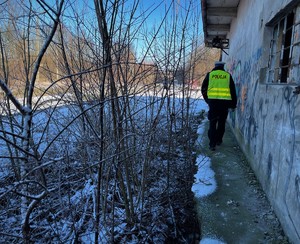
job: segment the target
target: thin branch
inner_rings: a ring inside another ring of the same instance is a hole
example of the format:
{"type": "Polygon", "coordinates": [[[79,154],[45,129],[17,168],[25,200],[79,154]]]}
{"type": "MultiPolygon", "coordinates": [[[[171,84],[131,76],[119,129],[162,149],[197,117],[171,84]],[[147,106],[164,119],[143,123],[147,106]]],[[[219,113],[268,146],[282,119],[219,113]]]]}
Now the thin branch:
{"type": "Polygon", "coordinates": [[[0,86],[5,93],[9,99],[15,106],[20,112],[20,113],[24,115],[29,111],[27,110],[26,110],[12,93],[10,89],[8,87],[6,83],[0,79],[0,86]]]}
{"type": "Polygon", "coordinates": [[[28,97],[27,104],[31,110],[32,107],[32,100],[36,79],[39,69],[42,59],[46,51],[52,40],[57,29],[58,25],[60,21],[60,17],[64,1],[65,0],[62,0],[60,3],[58,11],[56,14],[56,18],[54,21],[54,23],[50,33],[43,46],[40,51],[36,61],[35,64],[33,71],[31,80],[29,86],[28,97]]]}
{"type": "Polygon", "coordinates": [[[25,154],[25,155],[32,156],[34,159],[35,157],[35,155],[25,150],[21,147],[15,144],[15,143],[10,141],[6,138],[0,135],[0,139],[2,139],[6,142],[11,145],[15,148],[19,150],[25,154]]]}

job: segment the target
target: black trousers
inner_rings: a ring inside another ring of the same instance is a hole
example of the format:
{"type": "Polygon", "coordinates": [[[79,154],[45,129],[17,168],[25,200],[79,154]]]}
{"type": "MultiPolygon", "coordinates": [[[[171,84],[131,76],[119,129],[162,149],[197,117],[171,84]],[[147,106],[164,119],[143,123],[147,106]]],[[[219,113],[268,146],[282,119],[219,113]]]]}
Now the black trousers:
{"type": "Polygon", "coordinates": [[[226,121],[228,114],[228,108],[216,107],[210,107],[208,114],[208,117],[210,124],[209,123],[208,137],[210,141],[209,143],[210,147],[215,147],[217,143],[222,143],[223,136],[225,131],[225,127],[226,121]]]}

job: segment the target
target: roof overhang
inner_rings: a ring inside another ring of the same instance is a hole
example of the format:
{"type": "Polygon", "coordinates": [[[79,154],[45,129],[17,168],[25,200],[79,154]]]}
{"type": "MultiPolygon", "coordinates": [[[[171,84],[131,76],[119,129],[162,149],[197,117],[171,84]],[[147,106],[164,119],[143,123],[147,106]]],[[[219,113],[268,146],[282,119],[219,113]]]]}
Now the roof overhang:
{"type": "Polygon", "coordinates": [[[203,23],[204,39],[205,45],[211,47],[215,46],[216,41],[221,43],[223,48],[226,48],[226,45],[230,45],[227,38],[227,35],[230,30],[230,26],[233,18],[237,17],[237,10],[240,0],[200,0],[202,8],[202,19],[203,23]]]}

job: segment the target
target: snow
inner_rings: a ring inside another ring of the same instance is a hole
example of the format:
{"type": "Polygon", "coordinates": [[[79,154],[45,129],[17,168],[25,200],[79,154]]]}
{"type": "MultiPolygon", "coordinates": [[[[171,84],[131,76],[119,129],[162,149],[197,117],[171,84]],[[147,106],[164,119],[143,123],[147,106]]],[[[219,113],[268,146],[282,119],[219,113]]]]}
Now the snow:
{"type": "Polygon", "coordinates": [[[200,243],[201,244],[225,244],[225,243],[219,240],[212,239],[208,238],[205,238],[201,240],[200,243]]]}
{"type": "MultiPolygon", "coordinates": [[[[48,109],[42,110],[38,110],[33,118],[33,127],[36,131],[34,140],[39,141],[38,146],[38,150],[42,152],[42,154],[49,149],[48,147],[49,143],[58,132],[62,130],[63,124],[68,123],[72,120],[72,112],[68,106],[60,106],[56,109],[54,114],[50,105],[48,109]],[[55,123],[48,123],[49,118],[55,118],[55,123]]],[[[205,197],[211,194],[216,190],[217,186],[214,173],[211,167],[211,162],[210,158],[200,153],[197,157],[196,162],[198,170],[194,177],[195,177],[195,181],[193,185],[192,190],[197,198],[205,197]]],[[[74,207],[79,204],[81,199],[86,199],[86,204],[88,204],[88,198],[93,197],[94,187],[95,187],[90,180],[87,180],[84,185],[83,189],[74,192],[74,194],[70,196],[70,202],[74,207]]],[[[207,104],[201,98],[200,91],[193,91],[190,98],[194,98],[190,108],[192,113],[200,113],[208,110],[207,104]]],[[[143,107],[143,100],[146,107],[149,102],[149,99],[159,100],[161,95],[162,97],[165,91],[161,90],[161,94],[146,94],[149,96],[140,96],[141,101],[137,107],[133,107],[131,108],[137,111],[142,111],[143,107]]],[[[205,119],[198,127],[197,131],[198,135],[198,139],[196,143],[199,144],[200,148],[205,146],[203,143],[203,138],[207,136],[204,133],[204,126],[207,121],[205,119]]],[[[222,244],[223,242],[213,239],[205,238],[199,243],[204,244],[222,244]]],[[[66,234],[70,232],[70,227],[68,222],[61,222],[61,232],[66,234]]],[[[88,231],[83,239],[84,243],[89,243],[94,237],[88,231]]],[[[120,223],[115,228],[119,233],[125,228],[124,223],[120,223]]],[[[75,142],[74,136],[68,135],[67,138],[66,143],[70,143],[74,140],[75,142]]],[[[180,99],[175,99],[176,104],[175,107],[177,109],[181,107],[180,99]]],[[[5,146],[3,142],[1,145],[1,153],[5,154],[5,146]]],[[[116,209],[116,214],[125,215],[124,211],[116,209]]],[[[0,177],[4,177],[7,172],[0,170],[0,177]]],[[[44,163],[43,166],[55,162],[56,159],[52,159],[48,163],[44,163]]],[[[105,234],[105,230],[99,234],[104,238],[105,234]]],[[[147,115],[142,112],[138,115],[142,117],[147,115]]],[[[59,160],[61,158],[59,154],[54,156],[59,160]]],[[[180,98],[180,93],[176,94],[176,98],[180,98]]],[[[60,150],[63,150],[63,145],[60,145],[60,150]]],[[[16,118],[20,119],[20,117],[16,114],[16,118]]],[[[163,116],[159,119],[164,120],[163,116]]],[[[27,107],[23,107],[26,111],[27,107]]],[[[11,223],[15,220],[11,219],[11,223]]],[[[159,107],[156,108],[158,111],[159,107]]],[[[79,224],[84,224],[80,222],[79,224]]]]}
{"type": "Polygon", "coordinates": [[[197,198],[203,197],[211,194],[215,191],[217,186],[215,178],[215,174],[213,170],[211,168],[211,161],[208,157],[201,155],[200,154],[197,158],[198,171],[195,175],[195,179],[196,179],[193,185],[192,190],[197,198]]]}
{"type": "MultiPolygon", "coordinates": [[[[196,163],[198,167],[198,171],[195,175],[195,181],[193,185],[192,190],[197,198],[200,198],[211,194],[216,190],[217,186],[215,178],[215,174],[213,170],[211,168],[211,162],[210,158],[204,155],[200,154],[199,153],[196,163]]],[[[197,142],[202,149],[205,145],[203,144],[204,130],[204,125],[206,121],[204,120],[199,126],[197,131],[198,135],[198,139],[197,142]]]]}
{"type": "MultiPolygon", "coordinates": [[[[215,178],[215,174],[211,167],[211,159],[207,156],[200,153],[197,157],[196,162],[197,167],[198,165],[198,170],[194,177],[195,179],[192,189],[196,198],[200,199],[214,193],[217,188],[217,183],[215,178]]],[[[198,127],[197,132],[198,136],[197,143],[199,148],[203,148],[207,145],[204,145],[203,138],[206,136],[204,132],[204,125],[208,122],[206,118],[198,127]]],[[[225,243],[217,239],[212,238],[204,236],[200,241],[200,244],[225,244],[225,243]]],[[[202,104],[201,109],[208,110],[206,106],[202,104]]],[[[203,104],[205,102],[202,100],[203,104]]]]}
{"type": "Polygon", "coordinates": [[[91,195],[92,195],[94,190],[95,190],[95,186],[93,184],[92,186],[92,181],[90,180],[88,180],[85,185],[81,192],[79,191],[76,192],[75,195],[72,196],[70,200],[72,204],[77,205],[75,204],[79,204],[80,199],[82,199],[82,197],[87,198],[91,195]]]}

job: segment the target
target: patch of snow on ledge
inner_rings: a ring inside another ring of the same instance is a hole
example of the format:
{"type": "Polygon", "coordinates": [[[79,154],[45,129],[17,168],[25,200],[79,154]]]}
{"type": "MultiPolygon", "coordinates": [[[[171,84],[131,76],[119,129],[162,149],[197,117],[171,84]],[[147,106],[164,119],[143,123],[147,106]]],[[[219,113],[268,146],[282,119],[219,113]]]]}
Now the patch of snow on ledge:
{"type": "Polygon", "coordinates": [[[200,243],[201,244],[225,244],[225,243],[219,240],[207,238],[205,238],[201,240],[200,243]]]}
{"type": "Polygon", "coordinates": [[[197,198],[203,197],[211,194],[215,191],[217,186],[215,178],[215,174],[213,170],[211,168],[211,159],[202,155],[198,155],[197,161],[196,163],[198,167],[198,171],[195,175],[195,181],[192,187],[192,190],[197,198]]]}

